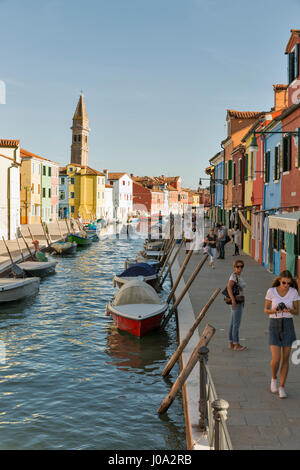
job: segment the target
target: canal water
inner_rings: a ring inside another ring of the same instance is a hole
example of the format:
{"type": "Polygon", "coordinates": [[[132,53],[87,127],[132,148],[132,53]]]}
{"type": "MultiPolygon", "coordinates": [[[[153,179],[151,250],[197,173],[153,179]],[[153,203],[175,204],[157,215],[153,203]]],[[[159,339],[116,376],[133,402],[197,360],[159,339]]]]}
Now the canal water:
{"type": "Polygon", "coordinates": [[[168,379],[162,378],[161,373],[166,363],[176,348],[177,338],[175,321],[171,321],[163,331],[156,331],[140,339],[116,329],[111,318],[105,316],[106,304],[115,291],[112,284],[113,274],[123,272],[125,258],[136,256],[142,245],[142,240],[106,239],[79,251],[73,256],[58,259],[56,274],[42,280],[39,295],[9,306],[0,306],[0,341],[5,343],[6,357],[4,363],[0,363],[0,449],[96,449],[131,450],[136,449],[165,450],[186,449],[185,430],[182,397],[177,397],[166,414],[160,417],[156,411],[180,372],[177,364],[168,379]]]}

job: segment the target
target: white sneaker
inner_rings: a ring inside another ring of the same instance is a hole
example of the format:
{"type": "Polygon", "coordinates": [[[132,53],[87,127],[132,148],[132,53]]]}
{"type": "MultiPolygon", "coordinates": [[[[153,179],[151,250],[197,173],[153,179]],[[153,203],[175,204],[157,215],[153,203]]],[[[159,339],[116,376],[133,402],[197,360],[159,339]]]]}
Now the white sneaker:
{"type": "Polygon", "coordinates": [[[279,387],[279,397],[282,398],[287,398],[287,395],[284,389],[284,387],[279,387]]]}
{"type": "Polygon", "coordinates": [[[272,393],[276,393],[278,392],[278,388],[277,379],[271,379],[271,384],[270,388],[272,393]]]}

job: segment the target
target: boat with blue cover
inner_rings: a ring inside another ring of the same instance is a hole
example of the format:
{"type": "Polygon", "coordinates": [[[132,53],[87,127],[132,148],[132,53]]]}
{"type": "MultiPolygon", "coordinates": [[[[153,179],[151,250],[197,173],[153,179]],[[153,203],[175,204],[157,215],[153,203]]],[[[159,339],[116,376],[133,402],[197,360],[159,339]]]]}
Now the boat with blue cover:
{"type": "Polygon", "coordinates": [[[145,282],[153,287],[157,290],[159,290],[158,275],[157,271],[150,265],[146,263],[136,263],[133,264],[120,274],[116,275],[113,280],[114,286],[115,288],[116,284],[120,289],[126,282],[137,279],[141,280],[145,282]]]}

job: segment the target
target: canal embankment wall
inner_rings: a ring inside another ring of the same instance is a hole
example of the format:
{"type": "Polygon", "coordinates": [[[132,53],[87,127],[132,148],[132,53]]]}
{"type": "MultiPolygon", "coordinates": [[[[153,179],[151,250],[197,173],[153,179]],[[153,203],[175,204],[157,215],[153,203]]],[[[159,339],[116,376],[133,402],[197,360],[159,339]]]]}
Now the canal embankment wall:
{"type": "MultiPolygon", "coordinates": [[[[11,254],[13,260],[16,264],[23,259],[19,249],[19,245],[23,254],[24,260],[29,260],[30,256],[26,243],[28,246],[32,254],[35,252],[32,242],[32,237],[40,242],[40,250],[45,251],[48,247],[47,242],[43,228],[40,224],[33,224],[25,225],[26,224],[20,226],[21,233],[19,232],[17,239],[11,240],[7,240],[6,243],[11,254]],[[24,242],[23,236],[26,242],[24,242]],[[22,232],[23,237],[21,235],[22,232]]],[[[69,232],[68,227],[65,220],[59,220],[61,221],[47,223],[47,228],[50,241],[54,242],[64,238],[69,232]]],[[[0,239],[0,276],[5,276],[9,272],[11,265],[11,260],[6,247],[4,241],[0,239]]]]}

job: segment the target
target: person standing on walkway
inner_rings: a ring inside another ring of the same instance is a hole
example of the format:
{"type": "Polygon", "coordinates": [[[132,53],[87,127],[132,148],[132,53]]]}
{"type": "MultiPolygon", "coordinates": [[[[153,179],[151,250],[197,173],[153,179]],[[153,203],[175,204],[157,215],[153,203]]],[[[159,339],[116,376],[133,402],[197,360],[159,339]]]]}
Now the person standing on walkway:
{"type": "Polygon", "coordinates": [[[217,234],[219,246],[219,255],[218,259],[225,259],[225,252],[226,234],[226,228],[220,224],[218,224],[217,227],[218,229],[217,234]]]}
{"type": "Polygon", "coordinates": [[[234,226],[234,230],[232,234],[232,242],[233,242],[235,247],[235,251],[233,255],[233,256],[240,255],[239,250],[239,249],[241,242],[241,232],[239,229],[238,225],[237,224],[234,226]]]}
{"type": "Polygon", "coordinates": [[[215,233],[213,228],[211,228],[205,240],[206,245],[208,248],[208,252],[210,256],[210,265],[214,270],[214,262],[216,255],[216,250],[217,236],[215,233]]]}
{"type": "Polygon", "coordinates": [[[280,274],[274,281],[271,288],[267,291],[265,299],[265,307],[264,312],[269,315],[270,320],[269,327],[269,343],[272,355],[271,366],[272,377],[270,388],[272,393],[278,393],[280,398],[286,398],[287,396],[284,388],[289,368],[289,359],[292,345],[296,338],[293,320],[293,317],[299,313],[299,302],[300,298],[298,292],[298,287],[297,282],[288,270],[284,270],[280,274]],[[280,378],[280,383],[278,388],[277,376],[280,366],[281,361],[280,378]]]}
{"type": "Polygon", "coordinates": [[[243,311],[244,303],[244,299],[240,303],[236,298],[233,293],[233,286],[237,284],[239,291],[239,296],[244,296],[244,291],[246,284],[242,277],[241,278],[241,273],[244,267],[244,262],[241,260],[236,260],[234,264],[234,271],[231,275],[228,282],[227,286],[227,290],[229,295],[231,299],[231,303],[230,307],[231,313],[228,338],[229,336],[229,348],[238,351],[243,351],[247,349],[247,347],[243,346],[239,343],[239,330],[243,311]]]}

